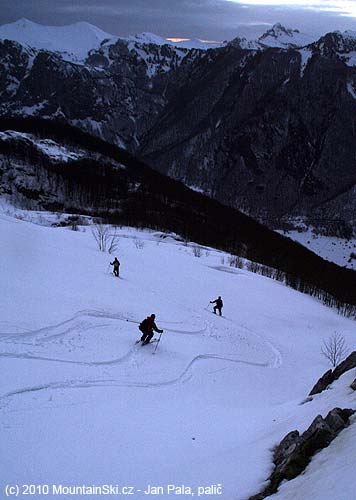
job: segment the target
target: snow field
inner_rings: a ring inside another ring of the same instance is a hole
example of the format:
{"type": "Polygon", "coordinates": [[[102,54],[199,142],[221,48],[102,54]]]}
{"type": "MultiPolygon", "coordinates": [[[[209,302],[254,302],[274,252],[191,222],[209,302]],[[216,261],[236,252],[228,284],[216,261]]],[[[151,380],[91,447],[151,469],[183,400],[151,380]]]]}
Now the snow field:
{"type": "MultiPolygon", "coordinates": [[[[303,432],[318,413],[326,414],[333,406],[355,406],[352,391],[345,386],[344,377],[353,377],[351,372],[334,384],[335,389],[315,397],[312,402],[301,404],[317,379],[328,367],[320,352],[321,341],[337,331],[343,334],[350,349],[355,348],[355,323],[338,315],[312,299],[269,279],[222,265],[223,254],[212,249],[200,258],[193,257],[192,248],[157,233],[124,228],[119,230],[120,280],[109,272],[113,257],[98,251],[89,228],[84,232],[39,226],[4,215],[0,217],[1,280],[0,285],[0,360],[2,377],[0,381],[1,439],[5,453],[2,458],[2,476],[5,483],[66,484],[121,484],[143,489],[149,485],[186,484],[196,491],[199,486],[222,484],[224,500],[245,499],[260,489],[271,468],[271,448],[288,432],[296,428],[303,432]],[[156,314],[157,325],[165,331],[154,355],[155,344],[142,347],[134,342],[141,336],[137,324],[152,311],[156,314]],[[220,294],[224,301],[223,317],[214,316],[208,303],[220,294]],[[143,241],[143,249],[135,248],[135,237],[143,241]]],[[[148,497],[136,491],[135,500],[148,497]]]]}
{"type": "Polygon", "coordinates": [[[282,231],[276,231],[298,242],[313,252],[325,259],[334,262],[340,266],[352,269],[356,269],[356,258],[351,257],[353,253],[356,257],[356,240],[352,238],[349,240],[342,238],[319,235],[313,233],[312,229],[308,229],[302,232],[290,231],[285,233],[282,231]]]}

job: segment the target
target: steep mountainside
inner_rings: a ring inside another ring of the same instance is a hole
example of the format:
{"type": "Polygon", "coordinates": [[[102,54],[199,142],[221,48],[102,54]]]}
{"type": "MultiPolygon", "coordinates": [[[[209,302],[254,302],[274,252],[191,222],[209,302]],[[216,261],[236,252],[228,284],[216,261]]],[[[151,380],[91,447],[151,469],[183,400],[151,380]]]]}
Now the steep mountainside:
{"type": "Polygon", "coordinates": [[[95,42],[90,39],[85,47],[76,47],[75,53],[44,50],[0,38],[0,116],[35,116],[52,117],[76,125],[109,141],[133,151],[138,147],[140,136],[147,131],[153,118],[159,114],[166,104],[164,95],[165,81],[164,73],[171,72],[181,64],[188,65],[193,60],[200,57],[203,51],[150,43],[150,37],[141,39],[104,39],[97,48],[93,48],[80,60],[86,49],[95,42]]]}
{"type": "Polygon", "coordinates": [[[229,46],[220,50],[212,61],[209,54],[196,61],[188,79],[178,69],[174,89],[167,105],[154,126],[145,137],[141,153],[149,163],[164,172],[202,190],[225,203],[270,220],[288,214],[292,214],[351,219],[356,206],[354,191],[356,183],[355,153],[356,71],[353,62],[356,52],[356,40],[334,32],[305,48],[288,50],[272,48],[261,51],[248,51],[229,46]]]}
{"type": "Polygon", "coordinates": [[[276,25],[255,41],[238,38],[223,47],[206,51],[173,46],[150,34],[144,34],[139,37],[101,39],[106,35],[87,24],[79,28],[86,31],[87,48],[92,47],[84,58],[75,60],[68,52],[52,52],[6,40],[0,41],[0,115],[5,117],[30,115],[51,118],[74,125],[139,155],[154,168],[228,205],[236,207],[276,228],[281,218],[293,215],[310,217],[322,225],[333,221],[333,225],[346,222],[355,226],[356,190],[355,145],[356,85],[356,38],[354,33],[331,33],[308,45],[310,38],[296,31],[276,25]]]}

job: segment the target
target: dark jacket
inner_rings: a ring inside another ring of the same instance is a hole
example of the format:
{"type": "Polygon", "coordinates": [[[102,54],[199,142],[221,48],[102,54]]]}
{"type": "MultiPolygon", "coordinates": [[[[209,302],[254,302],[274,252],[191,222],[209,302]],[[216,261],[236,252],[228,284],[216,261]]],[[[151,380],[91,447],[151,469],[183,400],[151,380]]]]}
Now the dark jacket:
{"type": "Polygon", "coordinates": [[[141,324],[141,328],[140,326],[141,331],[142,331],[146,333],[151,333],[149,332],[155,331],[158,333],[162,333],[163,331],[158,328],[154,320],[151,316],[148,316],[141,324]]]}
{"type": "Polygon", "coordinates": [[[147,320],[147,331],[151,331],[150,332],[154,330],[155,331],[158,333],[162,333],[163,330],[160,330],[157,326],[153,318],[152,317],[148,317],[147,320]]]}
{"type": "Polygon", "coordinates": [[[212,303],[216,303],[216,307],[219,309],[221,309],[223,306],[223,302],[221,298],[219,298],[213,301],[210,302],[212,303]]]}

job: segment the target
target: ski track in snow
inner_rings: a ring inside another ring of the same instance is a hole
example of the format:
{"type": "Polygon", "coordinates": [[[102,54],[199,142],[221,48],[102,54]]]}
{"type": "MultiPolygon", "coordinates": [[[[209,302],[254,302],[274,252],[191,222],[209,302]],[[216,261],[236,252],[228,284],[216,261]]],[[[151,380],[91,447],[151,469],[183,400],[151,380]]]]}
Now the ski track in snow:
{"type": "MultiPolygon", "coordinates": [[[[232,323],[237,327],[243,329],[249,333],[253,335],[258,339],[260,343],[264,344],[269,347],[272,352],[274,356],[274,361],[272,365],[273,368],[279,368],[283,363],[282,359],[282,355],[279,349],[270,341],[266,339],[260,334],[244,325],[240,324],[235,325],[231,319],[224,316],[217,316],[218,320],[223,319],[232,323]]],[[[211,324],[209,324],[209,330],[212,337],[211,328],[211,324]]],[[[206,311],[211,312],[207,308],[206,311]]]]}
{"type": "MultiPolygon", "coordinates": [[[[274,362],[257,362],[229,355],[211,353],[197,354],[186,366],[178,376],[165,381],[149,382],[135,381],[129,382],[124,378],[111,378],[77,379],[61,381],[21,388],[6,393],[0,396],[0,401],[4,402],[17,396],[34,392],[63,389],[87,389],[95,387],[126,387],[149,388],[160,388],[189,381],[193,376],[193,367],[207,360],[213,360],[250,366],[268,368],[276,368],[281,365],[281,354],[275,346],[254,331],[242,325],[233,325],[237,329],[241,328],[256,337],[261,344],[267,345],[274,355],[274,362]]],[[[139,324],[139,321],[124,317],[122,314],[115,314],[104,311],[90,310],[81,310],[67,320],[48,326],[18,334],[0,333],[0,344],[29,345],[36,347],[43,347],[53,341],[70,333],[79,332],[110,325],[106,323],[88,323],[83,321],[83,317],[99,319],[108,319],[139,324]],[[22,342],[26,339],[30,342],[22,342]]],[[[131,360],[136,362],[135,358],[141,347],[134,344],[123,356],[110,360],[88,361],[64,359],[31,354],[2,351],[0,357],[5,358],[15,358],[21,360],[30,360],[57,363],[65,363],[79,366],[94,367],[114,366],[124,364],[131,360]]],[[[172,328],[165,328],[166,331],[180,335],[201,335],[215,338],[213,331],[215,327],[214,322],[205,321],[205,326],[198,330],[191,331],[172,328]]],[[[223,367],[208,373],[214,373],[227,368],[223,367]]],[[[229,318],[219,317],[218,321],[224,319],[233,323],[229,318]]],[[[174,324],[180,324],[183,322],[170,322],[174,324]]]]}
{"type": "Polygon", "coordinates": [[[126,387],[149,388],[159,388],[172,385],[179,383],[184,383],[191,379],[193,375],[191,371],[192,367],[198,362],[210,359],[215,359],[221,361],[225,361],[259,367],[270,367],[269,363],[264,363],[252,362],[240,359],[214,354],[201,354],[194,357],[191,361],[179,376],[171,380],[158,382],[142,382],[138,381],[132,382],[125,382],[119,379],[104,379],[82,380],[74,380],[59,382],[55,382],[47,384],[23,388],[8,392],[0,397],[0,402],[19,395],[47,390],[66,389],[84,389],[96,387],[126,387]]]}
{"type": "MultiPolygon", "coordinates": [[[[89,317],[110,319],[133,323],[138,325],[140,321],[127,318],[119,314],[108,314],[107,312],[92,310],[84,310],[78,312],[72,317],[62,322],[34,330],[30,330],[14,335],[8,332],[0,333],[0,343],[10,338],[12,343],[16,343],[16,339],[18,338],[22,339],[34,337],[42,335],[42,341],[46,341],[53,338],[65,335],[75,330],[73,327],[57,334],[49,335],[49,333],[73,322],[79,318],[84,316],[89,317]]],[[[188,331],[165,328],[166,331],[177,333],[193,335],[202,333],[205,331],[206,327],[204,329],[193,331],[188,331]]],[[[102,326],[107,326],[107,324],[97,325],[94,324],[82,329],[84,330],[92,328],[96,328],[102,326]]],[[[161,321],[162,324],[166,323],[171,324],[181,324],[181,322],[173,322],[161,321]]]]}
{"type": "MultiPolygon", "coordinates": [[[[120,314],[110,314],[100,311],[95,311],[85,310],[77,313],[69,319],[62,322],[35,330],[27,331],[23,333],[12,335],[0,333],[0,337],[4,336],[0,343],[28,345],[43,347],[43,344],[76,331],[85,331],[111,325],[105,323],[103,324],[86,324],[81,322],[58,333],[51,333],[64,326],[71,324],[78,318],[84,316],[98,318],[105,318],[112,319],[139,324],[137,321],[122,317],[120,314]],[[35,343],[27,343],[23,342],[24,339],[37,337],[42,334],[41,340],[36,339],[35,343]],[[16,339],[22,340],[16,343],[16,339]],[[11,338],[11,342],[7,340],[11,338]]],[[[133,346],[125,355],[111,360],[91,361],[80,361],[46,357],[29,354],[22,354],[10,352],[0,352],[0,357],[10,357],[14,358],[67,363],[86,366],[93,366],[112,365],[124,362],[131,357],[136,350],[136,346],[133,346]]],[[[282,356],[278,349],[269,341],[265,339],[254,331],[242,325],[235,325],[239,328],[240,327],[252,334],[262,343],[266,344],[274,354],[275,358],[273,365],[274,369],[282,365],[282,356]]],[[[208,330],[209,337],[215,336],[212,333],[212,324],[206,322],[204,328],[197,331],[181,330],[166,328],[168,332],[186,335],[199,335],[203,334],[208,330]]],[[[219,320],[222,319],[232,322],[229,318],[219,317],[219,320]]]]}
{"type": "Polygon", "coordinates": [[[258,338],[260,341],[265,343],[271,349],[274,354],[275,358],[273,365],[272,364],[273,368],[279,368],[282,364],[283,363],[282,359],[282,355],[280,351],[271,341],[267,340],[261,336],[261,335],[247,327],[243,325],[239,326],[244,329],[258,338]]]}

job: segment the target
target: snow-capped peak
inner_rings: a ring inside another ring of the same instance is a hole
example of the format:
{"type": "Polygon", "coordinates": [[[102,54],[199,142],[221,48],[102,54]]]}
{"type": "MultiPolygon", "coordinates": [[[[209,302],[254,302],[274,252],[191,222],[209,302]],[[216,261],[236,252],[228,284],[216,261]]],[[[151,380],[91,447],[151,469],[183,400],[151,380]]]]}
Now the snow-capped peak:
{"type": "Polygon", "coordinates": [[[37,49],[43,49],[58,52],[71,54],[78,60],[84,59],[90,50],[98,48],[105,39],[116,37],[87,22],[78,22],[70,25],[60,26],[47,26],[39,24],[24,18],[12,23],[0,26],[0,39],[7,39],[16,41],[23,45],[28,45],[37,49]]]}
{"type": "Polygon", "coordinates": [[[310,44],[314,42],[317,38],[306,34],[300,33],[300,31],[296,29],[287,28],[283,26],[279,23],[276,23],[268,30],[261,36],[259,37],[258,42],[264,47],[272,47],[287,48],[302,47],[310,44]]]}
{"type": "Polygon", "coordinates": [[[263,39],[269,36],[276,38],[278,38],[281,36],[285,36],[292,37],[296,34],[297,34],[301,33],[296,29],[286,28],[279,23],[276,23],[259,38],[263,39]]]}
{"type": "Polygon", "coordinates": [[[251,36],[243,36],[239,35],[229,43],[229,44],[242,49],[251,50],[257,50],[272,47],[285,49],[294,48],[300,48],[308,45],[314,42],[318,39],[318,36],[313,36],[302,33],[297,29],[286,28],[279,23],[276,23],[258,38],[251,36]]]}

